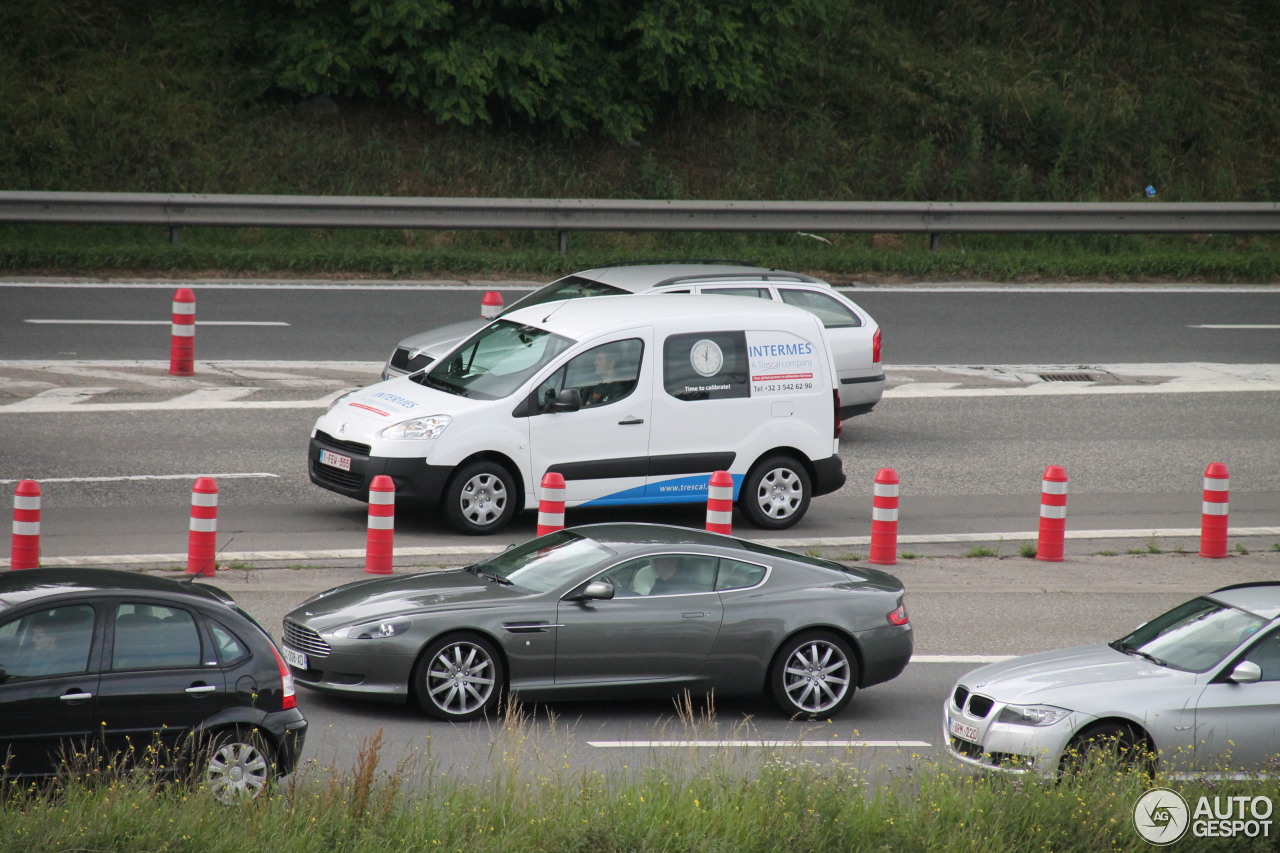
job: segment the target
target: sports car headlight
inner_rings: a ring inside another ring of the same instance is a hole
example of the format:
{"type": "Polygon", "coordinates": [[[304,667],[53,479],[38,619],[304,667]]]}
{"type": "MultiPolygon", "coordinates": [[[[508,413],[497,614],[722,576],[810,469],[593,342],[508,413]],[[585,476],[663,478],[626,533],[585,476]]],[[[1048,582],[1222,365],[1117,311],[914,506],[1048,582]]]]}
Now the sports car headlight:
{"type": "Polygon", "coordinates": [[[1018,725],[1040,727],[1051,725],[1061,720],[1070,714],[1070,710],[1048,705],[1006,705],[997,716],[997,722],[1018,725]]]}
{"type": "Polygon", "coordinates": [[[410,623],[407,619],[396,619],[361,624],[340,628],[332,632],[332,636],[345,639],[379,639],[392,637],[403,633],[408,630],[410,623]]]}
{"type": "Polygon", "coordinates": [[[402,422],[386,428],[380,433],[381,437],[389,439],[433,439],[438,438],[452,421],[452,417],[447,415],[435,415],[427,417],[414,419],[402,422]]]}

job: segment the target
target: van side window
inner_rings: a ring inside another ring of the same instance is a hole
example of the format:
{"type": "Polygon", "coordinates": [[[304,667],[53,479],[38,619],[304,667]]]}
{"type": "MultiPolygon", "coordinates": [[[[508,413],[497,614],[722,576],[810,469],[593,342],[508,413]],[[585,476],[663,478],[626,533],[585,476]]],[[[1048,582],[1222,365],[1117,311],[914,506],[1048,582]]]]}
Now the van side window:
{"type": "Polygon", "coordinates": [[[745,333],[740,331],[695,333],[672,335],[665,340],[663,352],[663,382],[667,394],[683,401],[694,401],[750,397],[748,362],[745,333]]]}
{"type": "Polygon", "coordinates": [[[620,400],[630,395],[637,385],[643,354],[643,341],[637,338],[613,342],[593,348],[576,357],[541,384],[537,393],[539,402],[554,398],[559,392],[567,388],[578,388],[583,408],[606,405],[620,400]]]}

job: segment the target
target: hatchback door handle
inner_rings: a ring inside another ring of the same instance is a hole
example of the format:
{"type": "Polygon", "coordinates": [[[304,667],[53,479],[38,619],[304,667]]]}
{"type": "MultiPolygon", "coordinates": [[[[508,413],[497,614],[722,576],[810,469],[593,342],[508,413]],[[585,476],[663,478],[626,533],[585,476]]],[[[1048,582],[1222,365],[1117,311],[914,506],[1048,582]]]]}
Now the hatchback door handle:
{"type": "Polygon", "coordinates": [[[93,698],[93,694],[86,692],[68,692],[61,695],[60,698],[63,701],[83,701],[93,698]]]}
{"type": "Polygon", "coordinates": [[[186,694],[199,695],[210,693],[217,689],[215,685],[202,685],[193,685],[185,689],[186,694]]]}
{"type": "Polygon", "coordinates": [[[644,423],[644,419],[633,417],[629,417],[625,419],[620,421],[619,420],[619,425],[638,425],[644,423]]]}

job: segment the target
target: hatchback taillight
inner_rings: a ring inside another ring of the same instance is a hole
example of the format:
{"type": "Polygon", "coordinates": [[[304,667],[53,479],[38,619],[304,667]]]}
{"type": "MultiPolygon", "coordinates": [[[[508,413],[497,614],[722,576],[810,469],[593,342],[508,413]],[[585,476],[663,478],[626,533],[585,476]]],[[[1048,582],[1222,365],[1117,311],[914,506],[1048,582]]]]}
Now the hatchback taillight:
{"type": "Polygon", "coordinates": [[[843,423],[841,416],[841,403],[839,389],[835,388],[833,391],[834,415],[834,438],[839,439],[841,435],[843,423]]]}
{"type": "Polygon", "coordinates": [[[281,678],[282,698],[281,710],[286,710],[296,708],[296,693],[294,679],[286,663],[273,643],[272,650],[276,660],[281,678]]]}
{"type": "Polygon", "coordinates": [[[897,608],[887,614],[887,620],[891,625],[900,626],[908,624],[910,619],[905,608],[905,604],[900,604],[897,608]]]}
{"type": "Polygon", "coordinates": [[[880,363],[882,360],[882,332],[878,327],[873,336],[873,363],[880,363]]]}

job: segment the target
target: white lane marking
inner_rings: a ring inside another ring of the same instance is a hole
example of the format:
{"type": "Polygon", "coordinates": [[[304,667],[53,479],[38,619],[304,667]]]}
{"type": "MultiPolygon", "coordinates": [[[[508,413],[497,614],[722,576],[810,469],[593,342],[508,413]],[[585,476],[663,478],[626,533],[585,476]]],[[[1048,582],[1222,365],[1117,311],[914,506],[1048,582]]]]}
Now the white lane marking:
{"type": "MultiPolygon", "coordinates": [[[[213,410],[238,410],[327,409],[336,398],[351,389],[335,390],[321,397],[308,400],[243,400],[238,398],[259,389],[227,388],[202,389],[170,400],[151,402],[59,404],[53,401],[32,405],[39,397],[31,398],[0,406],[0,414],[23,413],[54,414],[213,410]]],[[[101,393],[113,389],[86,389],[101,393]]]]}
{"type": "MultiPolygon", "coordinates": [[[[898,535],[899,544],[924,544],[990,542],[1037,541],[1039,535],[1038,531],[1022,531],[1018,532],[952,533],[916,535],[898,535]]],[[[1064,530],[1064,538],[1074,540],[1176,538],[1200,537],[1201,528],[1149,529],[1090,530],[1086,531],[1064,530]]],[[[864,545],[870,544],[870,536],[820,537],[808,539],[768,539],[767,544],[779,547],[792,547],[827,546],[836,547],[864,545]]],[[[1229,533],[1234,536],[1280,536],[1280,527],[1231,527],[1229,533]]]]}
{"type": "MultiPolygon", "coordinates": [[[[143,475],[51,478],[39,478],[38,482],[42,484],[59,483],[84,483],[138,481],[165,480],[194,480],[200,477],[209,477],[217,479],[277,478],[281,475],[264,472],[243,472],[239,473],[191,474],[143,475]]],[[[0,479],[0,484],[14,484],[21,481],[15,479],[0,479]]]]}
{"type": "Polygon", "coordinates": [[[55,387],[17,402],[0,406],[0,411],[15,411],[49,413],[64,413],[78,410],[86,400],[114,389],[107,387],[55,387]]]}
{"type": "MultiPolygon", "coordinates": [[[[35,324],[68,325],[172,325],[172,320],[118,320],[96,319],[23,319],[25,323],[35,324]]],[[[196,326],[288,326],[290,323],[279,321],[197,321],[196,326]]]]}
{"type": "Polygon", "coordinates": [[[731,740],[697,739],[693,740],[644,740],[588,741],[588,746],[605,749],[620,748],[626,749],[681,748],[712,748],[737,747],[775,749],[792,747],[815,748],[903,748],[932,747],[930,743],[923,741],[905,740],[731,740]]]}
{"type": "Polygon", "coordinates": [[[1192,325],[1187,328],[1213,329],[1236,330],[1273,330],[1280,329],[1280,324],[1255,324],[1251,325],[1239,324],[1203,324],[1201,325],[1192,325]]]}
{"type": "Polygon", "coordinates": [[[254,388],[232,387],[214,387],[210,388],[198,388],[184,395],[168,400],[167,404],[175,408],[204,408],[238,400],[255,393],[260,389],[254,388]]]}

